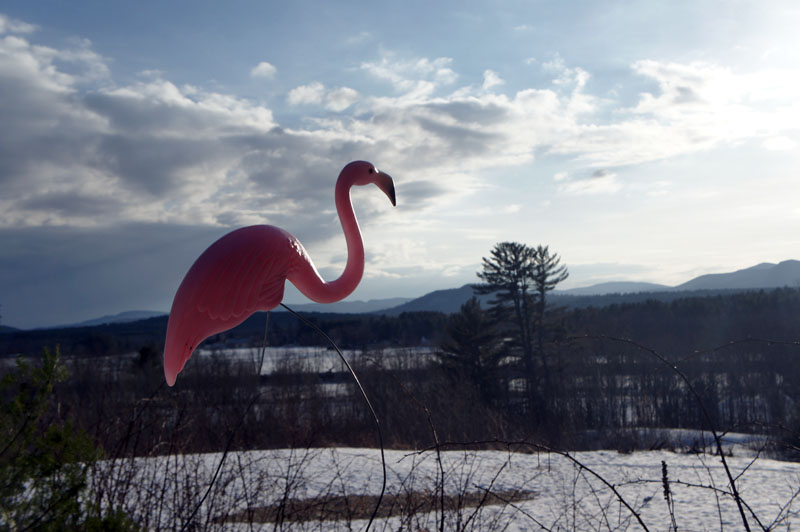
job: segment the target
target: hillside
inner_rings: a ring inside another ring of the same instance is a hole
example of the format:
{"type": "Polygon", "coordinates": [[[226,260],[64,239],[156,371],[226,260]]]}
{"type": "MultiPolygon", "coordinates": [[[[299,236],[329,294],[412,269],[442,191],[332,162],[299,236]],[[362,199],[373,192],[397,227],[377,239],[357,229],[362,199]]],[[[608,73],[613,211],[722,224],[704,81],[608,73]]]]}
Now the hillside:
{"type": "MultiPolygon", "coordinates": [[[[787,260],[778,264],[764,263],[748,268],[728,273],[703,275],[675,287],[653,283],[633,282],[610,282],[561,291],[557,290],[549,294],[549,302],[554,305],[576,308],[638,302],[650,300],[671,301],[682,298],[705,297],[728,294],[744,291],[787,287],[800,287],[800,260],[787,260]]],[[[403,312],[430,311],[449,313],[457,312],[462,304],[475,295],[471,284],[457,288],[435,291],[396,307],[383,310],[379,313],[395,316],[403,312]]],[[[490,295],[478,296],[485,308],[491,299],[490,295]]]]}
{"type": "MultiPolygon", "coordinates": [[[[287,304],[294,310],[300,312],[313,312],[328,313],[351,314],[357,314],[374,312],[404,304],[412,300],[411,298],[397,297],[396,298],[378,299],[363,301],[341,301],[328,304],[311,303],[301,304],[287,304]]],[[[286,311],[281,307],[276,307],[275,311],[280,312],[286,311]]]]}
{"type": "MultiPolygon", "coordinates": [[[[398,306],[377,312],[378,313],[391,316],[397,316],[405,312],[414,312],[427,311],[442,312],[447,314],[458,312],[462,304],[475,295],[472,286],[468,284],[459,288],[439,290],[432,292],[398,306]]],[[[478,296],[485,305],[491,297],[489,296],[478,296]]]]}
{"type": "Polygon", "coordinates": [[[136,310],[137,311],[127,311],[112,315],[108,315],[73,324],[64,325],[61,327],[83,327],[107,324],[116,323],[124,323],[142,320],[154,317],[165,316],[165,312],[136,310]]]}
{"type": "Polygon", "coordinates": [[[671,287],[655,283],[639,282],[606,282],[588,286],[559,291],[560,294],[579,296],[587,296],[611,294],[621,294],[647,292],[654,292],[671,290],[671,287]]]}
{"type": "Polygon", "coordinates": [[[764,263],[748,268],[729,273],[711,274],[703,275],[675,287],[674,290],[723,289],[747,289],[774,288],[786,286],[793,287],[800,287],[800,261],[794,260],[786,260],[777,264],[769,263],[764,263]]]}

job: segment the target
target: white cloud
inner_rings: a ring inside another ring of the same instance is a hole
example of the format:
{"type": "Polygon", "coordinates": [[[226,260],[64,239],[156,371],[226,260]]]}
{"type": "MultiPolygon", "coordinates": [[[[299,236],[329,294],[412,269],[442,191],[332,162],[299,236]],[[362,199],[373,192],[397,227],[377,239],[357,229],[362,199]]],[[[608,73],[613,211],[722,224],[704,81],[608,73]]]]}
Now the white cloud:
{"type": "Polygon", "coordinates": [[[483,80],[482,89],[487,90],[496,86],[505,84],[505,81],[495,72],[491,70],[485,70],[483,74],[483,80]]]}
{"type": "Polygon", "coordinates": [[[299,86],[289,91],[287,100],[290,105],[301,105],[318,104],[322,103],[325,93],[325,88],[323,84],[317,81],[315,81],[310,84],[299,86]]]}
{"type": "Polygon", "coordinates": [[[361,69],[376,77],[391,82],[397,92],[409,94],[413,93],[421,97],[429,95],[438,87],[454,83],[458,77],[451,67],[452,58],[442,57],[431,60],[427,58],[422,58],[414,60],[402,60],[394,61],[388,56],[384,56],[379,62],[365,62],[361,64],[361,69]]]}
{"type": "Polygon", "coordinates": [[[372,33],[368,31],[362,31],[358,33],[347,38],[345,42],[351,46],[361,44],[368,41],[372,38],[372,33]]]}
{"type": "MultiPolygon", "coordinates": [[[[580,67],[568,67],[563,59],[557,54],[552,60],[542,63],[542,69],[548,72],[554,73],[558,76],[552,81],[556,85],[574,86],[578,88],[583,88],[590,77],[589,73],[580,67]]],[[[536,60],[532,58],[528,60],[528,64],[532,64],[536,60]]]]}
{"type": "Polygon", "coordinates": [[[631,111],[638,114],[657,118],[660,122],[698,137],[707,142],[730,141],[744,138],[760,136],[789,128],[800,118],[800,108],[796,104],[796,96],[800,91],[800,73],[792,70],[769,70],[745,73],[739,73],[718,65],[697,62],[687,64],[667,63],[649,60],[636,62],[633,66],[634,72],[658,82],[659,94],[643,93],[638,103],[631,111]]]}
{"type": "Polygon", "coordinates": [[[251,77],[269,78],[273,78],[277,71],[276,67],[268,62],[263,61],[251,69],[250,73],[251,77]]]}
{"type": "Polygon", "coordinates": [[[794,150],[797,146],[798,143],[786,136],[776,136],[767,138],[763,143],[764,148],[771,151],[787,151],[794,150]]]}
{"type": "Polygon", "coordinates": [[[297,87],[293,89],[289,92],[287,100],[290,105],[322,105],[326,109],[336,112],[341,112],[347,109],[357,101],[360,96],[357,90],[347,87],[341,87],[333,89],[326,88],[322,83],[315,81],[310,84],[297,87]]]}
{"type": "Polygon", "coordinates": [[[354,89],[346,87],[342,87],[336,89],[330,90],[325,97],[325,107],[333,111],[340,112],[345,110],[357,101],[359,97],[359,93],[354,89]]]}
{"type": "Polygon", "coordinates": [[[12,19],[1,13],[0,14],[0,35],[5,33],[22,34],[26,34],[33,33],[37,28],[35,25],[12,19]]]}
{"type": "Polygon", "coordinates": [[[162,70],[154,69],[146,69],[137,73],[137,75],[143,78],[152,79],[158,79],[162,78],[166,75],[162,70]]]}
{"type": "Polygon", "coordinates": [[[239,98],[189,87],[180,88],[160,78],[132,85],[106,88],[101,85],[85,93],[77,90],[78,83],[99,82],[108,69],[96,67],[101,60],[86,44],[64,51],[35,46],[17,37],[0,38],[0,90],[3,94],[3,120],[0,124],[0,182],[7,193],[0,200],[0,227],[48,225],[95,226],[139,220],[193,223],[213,220],[216,208],[209,209],[209,201],[227,179],[227,174],[247,149],[240,139],[270,131],[274,126],[271,111],[239,98]],[[63,66],[77,67],[71,75],[61,70],[63,66]]]}
{"type": "Polygon", "coordinates": [[[611,194],[618,192],[622,189],[622,185],[616,174],[603,170],[596,170],[589,178],[568,180],[564,179],[560,180],[559,191],[562,193],[574,195],[588,195],[611,194]]]}

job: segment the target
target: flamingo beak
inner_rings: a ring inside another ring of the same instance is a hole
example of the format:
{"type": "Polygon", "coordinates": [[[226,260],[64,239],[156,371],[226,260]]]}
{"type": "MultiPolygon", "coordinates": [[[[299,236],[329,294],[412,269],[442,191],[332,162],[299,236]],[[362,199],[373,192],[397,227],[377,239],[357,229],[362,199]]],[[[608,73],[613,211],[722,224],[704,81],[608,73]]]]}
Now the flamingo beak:
{"type": "Polygon", "coordinates": [[[375,178],[375,183],[387,196],[390,200],[393,206],[396,206],[396,201],[395,190],[392,177],[387,174],[383,172],[378,171],[375,178]]]}

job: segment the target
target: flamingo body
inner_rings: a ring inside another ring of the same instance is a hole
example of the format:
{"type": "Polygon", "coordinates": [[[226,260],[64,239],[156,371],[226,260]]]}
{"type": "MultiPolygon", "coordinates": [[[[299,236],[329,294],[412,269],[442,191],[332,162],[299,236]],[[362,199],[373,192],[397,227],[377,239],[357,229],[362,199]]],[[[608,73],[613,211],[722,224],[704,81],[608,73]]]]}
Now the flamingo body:
{"type": "Polygon", "coordinates": [[[323,281],[299,240],[283,229],[268,225],[257,225],[240,228],[223,236],[206,249],[192,265],[177,290],[169,316],[164,355],[164,370],[167,383],[171,386],[197,346],[206,338],[237,326],[255,312],[273,309],[281,303],[287,278],[312,300],[325,303],[341,300],[354,290],[362,277],[364,265],[364,252],[357,221],[350,200],[349,191],[352,186],[374,183],[395,203],[393,182],[388,175],[378,171],[369,163],[358,161],[345,166],[336,184],[336,204],[347,242],[348,260],[343,274],[336,280],[329,283],[323,281]]]}
{"type": "Polygon", "coordinates": [[[276,227],[265,225],[257,225],[242,228],[226,234],[205,250],[192,266],[179,287],[171,308],[166,340],[164,364],[167,381],[171,385],[197,346],[208,337],[239,325],[254,312],[275,308],[282,301],[287,273],[299,257],[295,250],[300,243],[294,236],[276,227]]]}

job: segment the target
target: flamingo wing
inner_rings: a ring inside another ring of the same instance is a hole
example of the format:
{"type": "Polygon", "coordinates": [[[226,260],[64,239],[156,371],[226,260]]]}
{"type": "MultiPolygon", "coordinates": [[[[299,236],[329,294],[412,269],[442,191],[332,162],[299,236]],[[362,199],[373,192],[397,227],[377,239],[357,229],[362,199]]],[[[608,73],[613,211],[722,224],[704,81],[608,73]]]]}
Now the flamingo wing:
{"type": "Polygon", "coordinates": [[[228,233],[213,244],[195,261],[177,291],[170,314],[164,357],[167,381],[172,384],[198,344],[210,336],[237,326],[257,310],[268,310],[278,305],[282,299],[287,274],[297,254],[292,252],[291,235],[271,226],[250,226],[228,233]]]}
{"type": "Polygon", "coordinates": [[[208,272],[203,284],[207,288],[198,294],[195,308],[212,320],[227,322],[241,318],[245,319],[255,311],[273,308],[281,301],[286,275],[281,258],[266,250],[250,248],[242,250],[208,272]]]}
{"type": "Polygon", "coordinates": [[[282,299],[287,272],[291,265],[288,236],[279,229],[269,226],[250,226],[231,232],[213,244],[197,260],[183,282],[192,284],[192,307],[212,320],[239,323],[255,311],[273,309],[282,299]]]}

